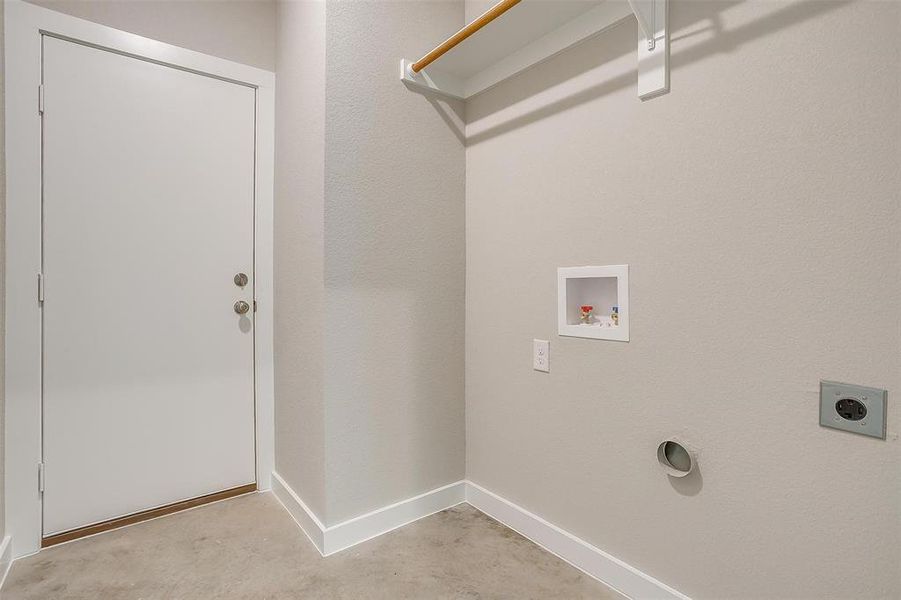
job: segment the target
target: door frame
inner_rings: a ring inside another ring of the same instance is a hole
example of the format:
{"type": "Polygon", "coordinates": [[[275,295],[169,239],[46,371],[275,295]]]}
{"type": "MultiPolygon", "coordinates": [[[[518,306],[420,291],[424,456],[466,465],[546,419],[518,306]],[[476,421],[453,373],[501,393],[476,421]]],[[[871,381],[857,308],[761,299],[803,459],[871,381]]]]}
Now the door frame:
{"type": "Polygon", "coordinates": [[[42,176],[39,89],[42,78],[42,35],[47,34],[164,65],[251,86],[256,89],[254,228],[255,319],[254,344],[256,476],[258,489],[269,490],[274,460],[273,294],[274,73],[124,32],[17,0],[6,0],[4,14],[5,37],[6,225],[5,284],[5,377],[4,464],[5,523],[14,559],[40,550],[42,535],[42,499],[39,490],[39,466],[42,460],[42,344],[41,311],[37,295],[37,280],[41,267],[42,224],[41,219],[42,176]]]}

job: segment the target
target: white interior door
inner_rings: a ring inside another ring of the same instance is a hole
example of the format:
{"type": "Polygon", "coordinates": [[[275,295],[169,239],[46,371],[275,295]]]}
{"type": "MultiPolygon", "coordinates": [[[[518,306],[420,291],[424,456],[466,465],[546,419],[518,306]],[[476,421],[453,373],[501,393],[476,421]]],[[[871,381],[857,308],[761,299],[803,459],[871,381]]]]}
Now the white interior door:
{"type": "Polygon", "coordinates": [[[245,86],[44,35],[43,62],[44,102],[43,126],[44,420],[44,536],[254,482],[253,311],[238,315],[233,306],[238,301],[253,302],[253,214],[255,89],[245,86]],[[250,282],[242,288],[234,283],[236,273],[247,273],[250,282]]]}

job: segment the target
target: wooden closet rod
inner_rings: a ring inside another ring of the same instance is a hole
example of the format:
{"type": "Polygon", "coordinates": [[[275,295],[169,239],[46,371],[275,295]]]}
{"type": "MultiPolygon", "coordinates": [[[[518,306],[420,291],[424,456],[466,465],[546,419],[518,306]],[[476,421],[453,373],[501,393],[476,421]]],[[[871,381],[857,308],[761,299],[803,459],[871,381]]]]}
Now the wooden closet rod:
{"type": "Polygon", "coordinates": [[[520,2],[522,0],[502,0],[479,17],[473,21],[410,66],[412,70],[417,73],[460,43],[481,29],[495,19],[520,2]]]}

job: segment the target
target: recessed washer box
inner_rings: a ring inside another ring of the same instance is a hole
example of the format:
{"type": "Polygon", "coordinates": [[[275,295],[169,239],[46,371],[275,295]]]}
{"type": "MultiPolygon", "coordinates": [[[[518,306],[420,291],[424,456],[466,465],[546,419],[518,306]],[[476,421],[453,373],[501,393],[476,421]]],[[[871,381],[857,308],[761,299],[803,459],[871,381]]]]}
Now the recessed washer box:
{"type": "Polygon", "coordinates": [[[887,390],[831,381],[820,381],[820,425],[878,438],[885,439],[887,390]]]}
{"type": "Polygon", "coordinates": [[[611,265],[607,266],[558,267],[558,335],[565,336],[620,341],[629,341],[629,330],[628,265],[611,265]],[[581,311],[582,306],[592,306],[591,316],[584,320],[581,311]]]}

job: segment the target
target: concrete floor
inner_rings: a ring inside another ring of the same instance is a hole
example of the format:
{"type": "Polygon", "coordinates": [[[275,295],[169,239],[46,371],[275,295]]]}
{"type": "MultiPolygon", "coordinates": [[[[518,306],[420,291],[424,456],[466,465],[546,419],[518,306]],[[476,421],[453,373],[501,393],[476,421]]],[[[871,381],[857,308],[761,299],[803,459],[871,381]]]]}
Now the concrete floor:
{"type": "Polygon", "coordinates": [[[2,600],[90,600],[339,599],[417,599],[450,598],[485,599],[583,599],[622,600],[623,597],[500,524],[465,504],[426,518],[332,556],[323,559],[276,499],[269,494],[252,494],[44,550],[38,554],[15,562],[2,591],[2,600]]]}

